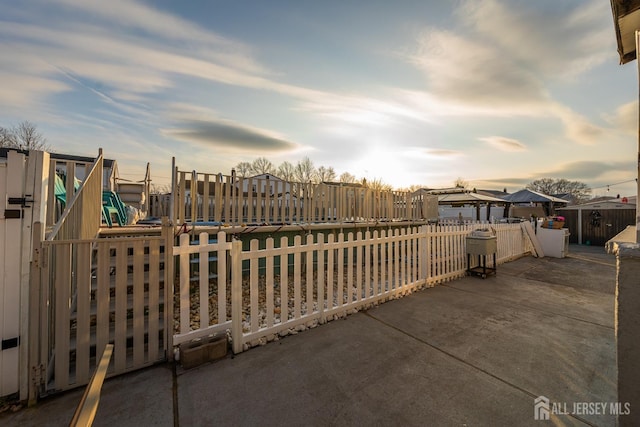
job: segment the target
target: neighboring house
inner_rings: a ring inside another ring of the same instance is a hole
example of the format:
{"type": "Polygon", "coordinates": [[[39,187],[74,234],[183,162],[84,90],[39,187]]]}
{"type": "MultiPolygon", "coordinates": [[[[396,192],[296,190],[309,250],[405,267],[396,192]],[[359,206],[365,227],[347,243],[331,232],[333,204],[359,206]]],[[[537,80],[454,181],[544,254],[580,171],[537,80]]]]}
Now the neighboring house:
{"type": "MultiPolygon", "coordinates": [[[[75,178],[83,182],[86,174],[95,160],[95,157],[89,157],[58,153],[49,153],[51,165],[55,167],[56,172],[66,174],[67,164],[71,162],[75,164],[75,178]]],[[[103,161],[103,188],[113,190],[118,176],[118,169],[116,160],[104,158],[103,161]]],[[[29,151],[3,147],[0,150],[0,158],[6,158],[8,151],[16,151],[28,155],[29,151]]]]}
{"type": "Polygon", "coordinates": [[[291,194],[291,184],[272,174],[266,173],[248,177],[242,178],[242,191],[244,195],[248,195],[250,190],[254,196],[259,194],[263,196],[269,195],[271,197],[276,196],[281,197],[287,194],[291,194]],[[251,182],[251,189],[248,188],[251,182]]]}

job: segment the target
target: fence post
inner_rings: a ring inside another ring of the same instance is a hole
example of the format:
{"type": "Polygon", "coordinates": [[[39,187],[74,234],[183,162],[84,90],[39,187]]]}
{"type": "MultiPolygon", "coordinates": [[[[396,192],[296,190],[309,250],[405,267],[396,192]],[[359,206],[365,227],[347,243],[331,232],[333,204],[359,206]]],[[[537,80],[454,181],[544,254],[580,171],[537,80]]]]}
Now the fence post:
{"type": "Polygon", "coordinates": [[[419,227],[418,248],[417,247],[418,252],[417,256],[418,260],[418,280],[423,281],[426,286],[426,274],[425,276],[426,268],[426,231],[427,227],[423,225],[419,227]]]}
{"type": "Polygon", "coordinates": [[[230,273],[231,279],[231,313],[232,317],[231,330],[233,345],[233,353],[237,354],[243,351],[243,336],[242,313],[242,261],[242,242],[239,240],[233,240],[231,250],[231,269],[230,273]]]}
{"type": "Polygon", "coordinates": [[[28,359],[27,369],[29,370],[28,387],[28,405],[31,406],[36,403],[38,396],[38,390],[40,385],[41,367],[39,358],[40,352],[41,339],[40,328],[40,304],[41,274],[40,270],[43,263],[42,242],[43,225],[40,221],[33,224],[33,247],[32,260],[30,268],[29,303],[29,311],[28,359]]]}
{"type": "Polygon", "coordinates": [[[424,242],[425,247],[424,250],[424,258],[423,265],[425,277],[425,284],[429,286],[429,280],[432,276],[431,267],[431,259],[432,255],[431,253],[432,241],[431,243],[432,234],[431,232],[434,226],[430,225],[425,225],[424,242]]]}
{"type": "Polygon", "coordinates": [[[162,234],[164,246],[164,295],[165,307],[164,332],[165,352],[168,361],[173,361],[174,357],[173,351],[174,297],[174,267],[175,263],[173,253],[174,237],[172,224],[169,218],[165,216],[162,219],[162,234]]]}

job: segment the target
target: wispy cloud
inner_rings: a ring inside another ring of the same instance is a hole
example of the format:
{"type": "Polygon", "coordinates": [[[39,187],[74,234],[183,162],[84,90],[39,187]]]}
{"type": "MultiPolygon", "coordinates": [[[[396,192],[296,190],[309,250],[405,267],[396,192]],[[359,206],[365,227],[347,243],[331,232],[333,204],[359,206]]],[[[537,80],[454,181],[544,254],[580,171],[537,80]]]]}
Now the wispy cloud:
{"type": "Polygon", "coordinates": [[[514,152],[517,151],[525,151],[527,148],[525,144],[515,139],[498,136],[490,136],[486,137],[477,138],[481,141],[485,142],[493,147],[502,151],[514,152]]]}
{"type": "Polygon", "coordinates": [[[630,135],[637,136],[638,132],[638,112],[639,106],[637,100],[622,105],[618,107],[613,115],[609,115],[605,117],[606,121],[620,131],[630,135]]]}
{"type": "Polygon", "coordinates": [[[576,161],[563,164],[552,170],[542,174],[541,177],[545,176],[559,177],[585,181],[600,177],[608,173],[624,171],[631,171],[634,165],[634,161],[622,162],[588,161],[576,161]]]}
{"type": "Polygon", "coordinates": [[[521,71],[530,69],[534,74],[555,79],[572,77],[602,62],[611,55],[614,44],[610,26],[606,26],[601,17],[610,14],[609,5],[603,2],[594,1],[558,4],[557,2],[536,2],[535,7],[528,1],[474,0],[465,2],[457,12],[462,24],[461,28],[473,28],[476,39],[495,47],[495,51],[510,61],[511,68],[521,71]]]}
{"type": "Polygon", "coordinates": [[[462,156],[463,152],[458,150],[444,149],[427,149],[423,151],[425,152],[424,153],[429,156],[441,158],[448,158],[462,156]]]}
{"type": "Polygon", "coordinates": [[[561,81],[568,82],[599,64],[612,55],[613,40],[601,17],[610,12],[602,2],[592,1],[586,4],[559,5],[555,1],[546,6],[537,2],[535,9],[530,2],[521,1],[516,5],[497,0],[464,1],[457,13],[458,31],[429,28],[418,38],[416,51],[406,59],[423,71],[427,80],[426,94],[413,94],[414,99],[425,99],[433,112],[441,114],[546,117],[555,117],[564,124],[566,137],[577,142],[588,143],[598,139],[602,133],[601,129],[553,98],[548,88],[551,83],[561,81]],[[435,109],[433,104],[440,104],[445,108],[435,109]]]}

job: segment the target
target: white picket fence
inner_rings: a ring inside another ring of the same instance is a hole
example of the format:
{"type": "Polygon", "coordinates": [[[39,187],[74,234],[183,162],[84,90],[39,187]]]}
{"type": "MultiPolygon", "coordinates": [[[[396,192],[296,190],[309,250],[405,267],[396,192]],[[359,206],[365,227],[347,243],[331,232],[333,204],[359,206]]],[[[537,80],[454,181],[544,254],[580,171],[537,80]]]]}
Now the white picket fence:
{"type": "MultiPolygon", "coordinates": [[[[179,302],[175,311],[173,344],[177,345],[196,338],[218,333],[230,333],[234,354],[282,336],[312,327],[416,290],[464,276],[467,268],[466,238],[474,229],[487,226],[482,224],[464,225],[433,225],[389,231],[381,230],[345,234],[307,235],[305,241],[298,234],[291,243],[285,236],[279,242],[269,237],[261,248],[259,240],[251,240],[248,249],[243,250],[241,241],[227,242],[227,235],[220,231],[214,239],[206,233],[200,233],[198,242],[190,242],[187,234],[182,235],[178,246],[173,247],[173,253],[179,260],[179,302]]],[[[498,224],[490,226],[496,231],[498,245],[497,260],[499,264],[530,253],[530,244],[520,224],[498,224]]],[[[478,261],[472,256],[472,267],[478,261]]]]}

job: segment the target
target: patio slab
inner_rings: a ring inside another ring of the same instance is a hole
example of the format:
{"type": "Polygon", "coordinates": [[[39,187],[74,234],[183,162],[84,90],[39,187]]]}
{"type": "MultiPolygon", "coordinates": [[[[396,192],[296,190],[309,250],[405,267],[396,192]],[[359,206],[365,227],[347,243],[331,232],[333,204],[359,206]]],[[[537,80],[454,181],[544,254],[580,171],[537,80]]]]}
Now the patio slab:
{"type": "MultiPolygon", "coordinates": [[[[614,317],[615,258],[602,249],[572,247],[568,259],[526,257],[498,267],[497,275],[485,280],[469,277],[440,285],[240,354],[190,370],[174,369],[168,363],[105,381],[95,425],[175,425],[234,425],[467,425],[548,425],[534,419],[534,399],[540,395],[571,412],[575,403],[617,401],[614,317]]],[[[0,425],[61,425],[68,423],[82,393],[74,391],[45,400],[36,406],[13,414],[0,414],[0,425]]],[[[615,415],[551,414],[551,421],[558,425],[615,426],[615,415]]]]}

